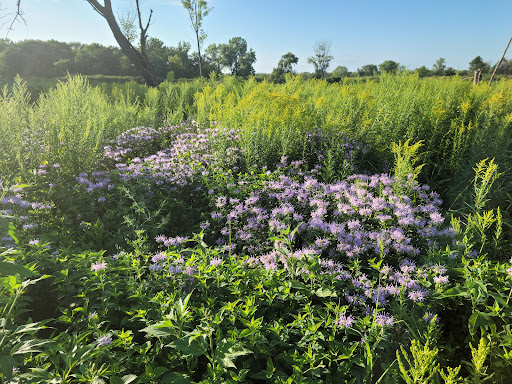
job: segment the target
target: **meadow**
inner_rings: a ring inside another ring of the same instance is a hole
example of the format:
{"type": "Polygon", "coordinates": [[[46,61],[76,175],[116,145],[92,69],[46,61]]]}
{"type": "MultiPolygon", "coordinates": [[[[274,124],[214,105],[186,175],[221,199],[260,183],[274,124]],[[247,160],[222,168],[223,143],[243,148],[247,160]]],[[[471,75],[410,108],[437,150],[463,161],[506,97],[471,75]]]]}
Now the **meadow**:
{"type": "Polygon", "coordinates": [[[494,383],[507,383],[512,373],[512,254],[511,250],[512,184],[512,80],[476,85],[459,77],[419,79],[415,74],[383,75],[376,79],[334,83],[289,76],[283,85],[227,77],[163,83],[156,89],[132,82],[91,85],[85,77],[71,76],[35,98],[19,78],[0,95],[0,383],[494,383]]]}

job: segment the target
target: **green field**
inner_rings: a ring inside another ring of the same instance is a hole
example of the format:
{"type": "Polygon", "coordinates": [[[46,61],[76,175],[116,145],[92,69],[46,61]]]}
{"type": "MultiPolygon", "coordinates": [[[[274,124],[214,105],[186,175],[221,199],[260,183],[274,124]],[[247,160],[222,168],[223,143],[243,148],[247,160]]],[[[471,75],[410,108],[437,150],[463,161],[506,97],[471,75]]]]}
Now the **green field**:
{"type": "Polygon", "coordinates": [[[0,382],[13,383],[476,383],[507,383],[512,373],[512,253],[511,249],[512,185],[512,79],[477,85],[459,77],[419,79],[415,74],[385,75],[339,83],[290,77],[282,85],[230,77],[163,83],[156,89],[132,82],[90,84],[86,77],[73,76],[35,97],[20,78],[0,95],[0,329],[0,382]]]}

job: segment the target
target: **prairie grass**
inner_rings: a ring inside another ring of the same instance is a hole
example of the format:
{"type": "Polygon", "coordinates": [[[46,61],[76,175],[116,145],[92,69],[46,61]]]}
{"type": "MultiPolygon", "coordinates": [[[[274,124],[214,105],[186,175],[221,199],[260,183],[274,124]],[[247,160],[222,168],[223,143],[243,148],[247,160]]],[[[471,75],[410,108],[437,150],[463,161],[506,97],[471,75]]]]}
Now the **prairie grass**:
{"type": "Polygon", "coordinates": [[[397,75],[382,75],[378,81],[330,83],[320,80],[303,81],[300,77],[288,77],[285,84],[258,83],[249,79],[245,84],[228,87],[223,83],[213,87],[207,86],[196,97],[197,119],[202,123],[207,124],[212,121],[219,121],[227,126],[243,130],[241,139],[248,154],[248,160],[263,164],[275,164],[281,156],[298,156],[308,133],[318,127],[325,131],[344,134],[371,147],[375,157],[373,167],[382,169],[381,161],[390,162],[390,143],[408,140],[412,143],[423,142],[421,153],[424,168],[422,181],[428,183],[441,192],[448,203],[452,202],[472,178],[472,165],[489,156],[495,157],[497,164],[508,164],[507,156],[512,142],[512,82],[508,80],[499,81],[492,86],[481,84],[473,88],[471,83],[459,77],[436,79],[420,79],[414,74],[397,75]]]}

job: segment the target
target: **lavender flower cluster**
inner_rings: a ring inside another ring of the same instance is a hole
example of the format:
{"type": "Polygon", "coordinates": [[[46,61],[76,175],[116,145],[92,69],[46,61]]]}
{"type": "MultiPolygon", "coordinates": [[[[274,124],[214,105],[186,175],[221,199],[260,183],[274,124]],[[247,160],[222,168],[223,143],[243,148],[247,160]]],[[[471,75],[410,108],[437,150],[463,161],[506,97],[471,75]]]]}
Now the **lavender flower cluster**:
{"type": "Polygon", "coordinates": [[[455,231],[450,227],[442,229],[443,218],[439,210],[441,202],[437,193],[429,191],[428,186],[420,186],[412,179],[406,182],[414,187],[412,196],[395,194],[397,183],[393,178],[385,174],[369,176],[365,175],[353,175],[346,180],[333,183],[321,183],[310,175],[296,172],[293,177],[282,173],[264,182],[262,188],[235,197],[217,196],[211,217],[214,225],[209,227],[210,231],[221,233],[217,244],[225,244],[231,239],[239,250],[245,249],[248,253],[263,252],[272,246],[267,240],[268,232],[278,234],[288,228],[299,227],[299,247],[306,246],[335,258],[345,257],[349,259],[374,254],[394,255],[398,258],[414,258],[437,242],[449,239],[455,235],[455,231]]]}

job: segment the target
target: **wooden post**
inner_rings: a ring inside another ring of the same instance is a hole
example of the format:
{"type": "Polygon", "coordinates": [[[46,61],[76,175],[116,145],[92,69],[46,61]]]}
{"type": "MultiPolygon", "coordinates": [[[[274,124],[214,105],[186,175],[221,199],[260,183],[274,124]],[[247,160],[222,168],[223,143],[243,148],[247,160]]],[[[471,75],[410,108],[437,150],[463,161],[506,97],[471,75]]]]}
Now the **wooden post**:
{"type": "Polygon", "coordinates": [[[490,85],[497,70],[499,66],[503,60],[510,44],[512,41],[512,36],[508,43],[507,47],[506,47],[502,57],[501,58],[495,67],[490,79],[489,84],[490,85]]]}
{"type": "Polygon", "coordinates": [[[478,70],[474,70],[474,87],[481,81],[483,73],[483,69],[476,69],[478,70]]]}

